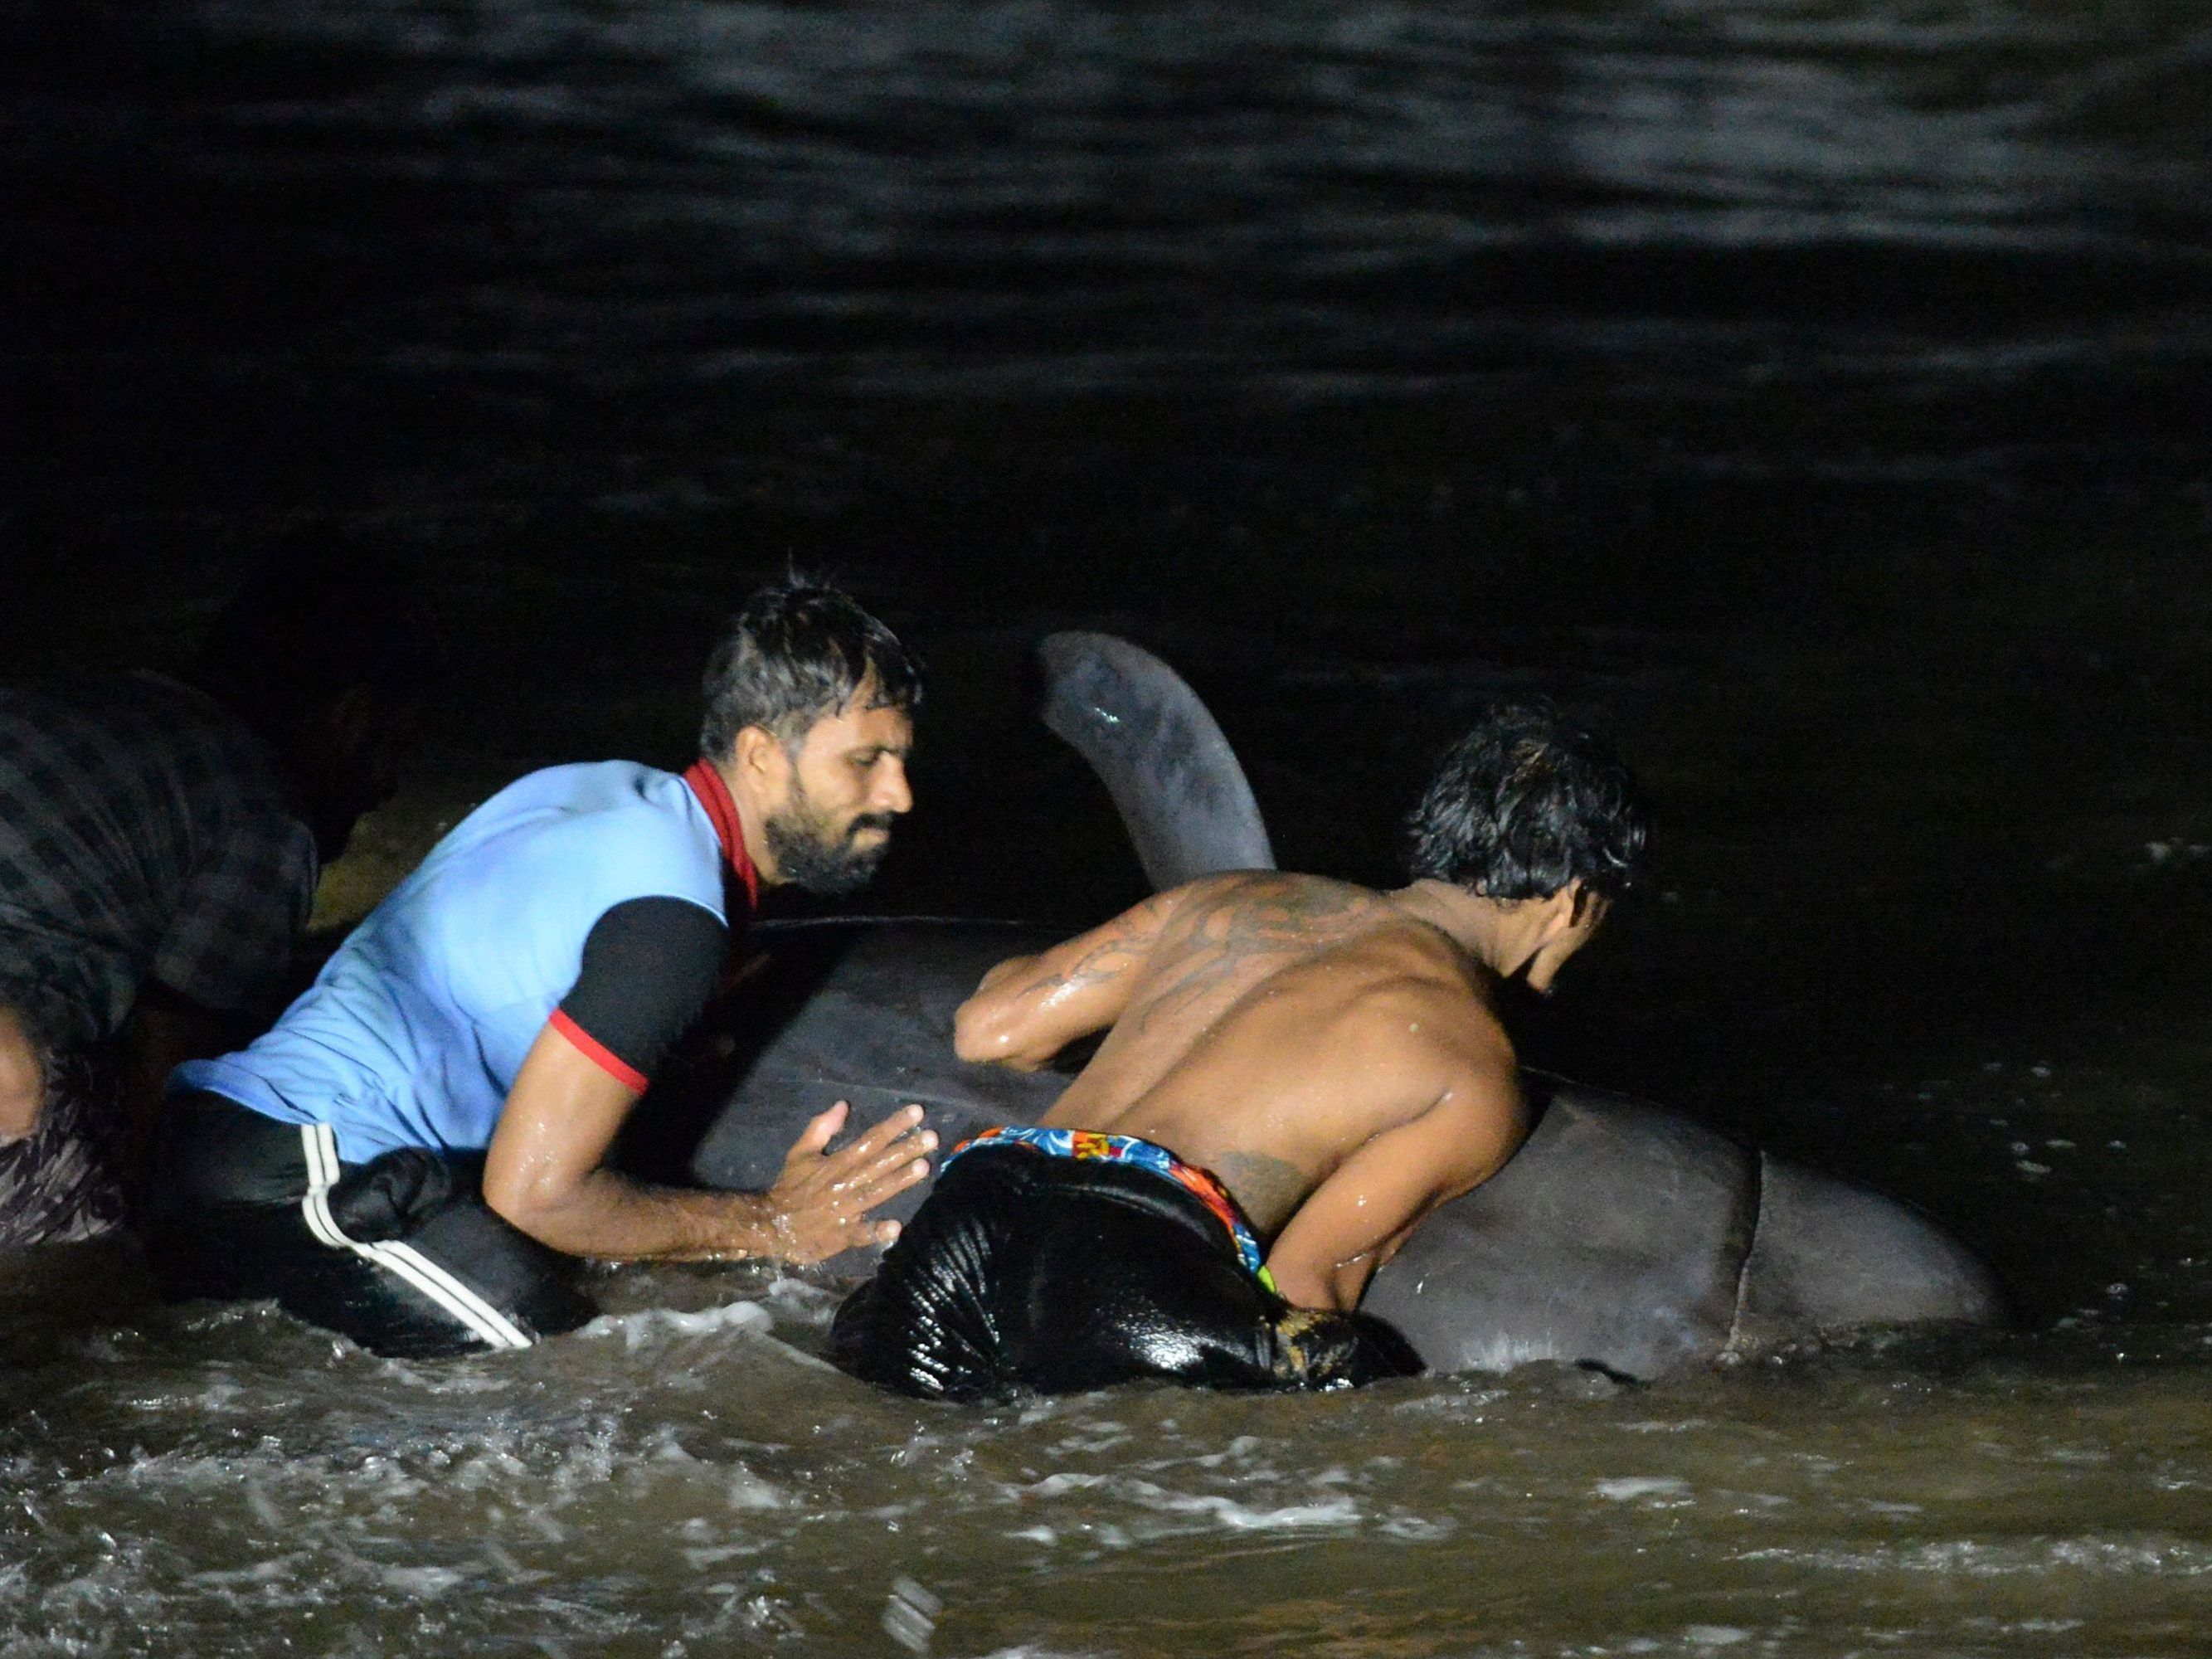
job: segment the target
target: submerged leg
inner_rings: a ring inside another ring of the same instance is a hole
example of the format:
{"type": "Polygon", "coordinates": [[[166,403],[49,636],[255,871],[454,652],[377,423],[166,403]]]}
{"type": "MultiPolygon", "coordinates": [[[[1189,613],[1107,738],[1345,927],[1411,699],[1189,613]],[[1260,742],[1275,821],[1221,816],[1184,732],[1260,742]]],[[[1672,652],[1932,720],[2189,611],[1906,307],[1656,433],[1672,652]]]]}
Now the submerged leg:
{"type": "Polygon", "coordinates": [[[1064,1206],[1032,1277],[1018,1368],[1030,1385],[1052,1393],[1149,1377],[1218,1389],[1325,1389],[1417,1374],[1424,1368],[1417,1353],[1390,1328],[1371,1316],[1294,1309],[1188,1226],[1155,1213],[1097,1197],[1064,1206]]]}
{"type": "Polygon", "coordinates": [[[164,1293],[173,1298],[275,1299],[290,1314],[349,1337],[371,1352],[400,1358],[432,1358],[523,1346],[584,1322],[594,1310],[571,1282],[573,1264],[506,1224],[482,1202],[478,1164],[411,1149],[357,1165],[341,1164],[327,1127],[280,1124],[210,1094],[171,1103],[163,1175],[140,1225],[150,1264],[164,1293]]]}
{"type": "Polygon", "coordinates": [[[954,1165],[885,1255],[875,1279],[848,1298],[832,1325],[832,1358],[852,1375],[919,1398],[965,1401],[1027,1388],[1047,1393],[1079,1391],[1148,1379],[1216,1388],[1271,1389],[1340,1387],[1419,1372],[1419,1357],[1380,1320],[1292,1309],[1241,1265],[1218,1220],[1181,1186],[1146,1170],[1006,1150],[972,1152],[954,1165]]]}

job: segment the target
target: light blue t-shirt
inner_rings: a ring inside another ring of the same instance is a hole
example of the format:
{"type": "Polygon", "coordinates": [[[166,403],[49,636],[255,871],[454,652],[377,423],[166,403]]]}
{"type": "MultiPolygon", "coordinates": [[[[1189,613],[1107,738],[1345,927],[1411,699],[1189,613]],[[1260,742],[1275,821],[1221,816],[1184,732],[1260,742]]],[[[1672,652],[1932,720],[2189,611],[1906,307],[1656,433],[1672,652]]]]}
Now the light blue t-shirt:
{"type": "Polygon", "coordinates": [[[281,1122],[330,1124],[343,1161],[360,1164],[400,1146],[462,1152],[486,1148],[524,1057],[579,975],[586,937],[606,910],[629,899],[666,896],[697,904],[726,924],[723,842],[713,817],[684,777],[628,762],[560,766],[530,774],[486,801],[440,842],[418,868],[359,926],[271,1030],[242,1051],[177,1068],[171,1091],[210,1091],[281,1122]]]}

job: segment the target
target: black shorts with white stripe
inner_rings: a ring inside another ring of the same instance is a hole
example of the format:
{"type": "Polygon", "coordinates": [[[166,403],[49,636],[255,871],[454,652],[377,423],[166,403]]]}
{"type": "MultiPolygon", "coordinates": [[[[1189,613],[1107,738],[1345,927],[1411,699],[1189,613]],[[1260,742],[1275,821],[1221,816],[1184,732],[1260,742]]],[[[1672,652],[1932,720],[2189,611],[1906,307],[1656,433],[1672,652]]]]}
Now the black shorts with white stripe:
{"type": "Polygon", "coordinates": [[[530,1346],[540,1337],[576,1328],[596,1311],[573,1283],[578,1262],[529,1238],[491,1211],[481,1198],[482,1161],[405,1148],[360,1164],[341,1164],[328,1126],[283,1124],[212,1093],[193,1093],[167,1103],[158,1173],[139,1225],[150,1263],[164,1293],[173,1298],[274,1299],[290,1314],[349,1337],[373,1353],[428,1358],[530,1346]]]}

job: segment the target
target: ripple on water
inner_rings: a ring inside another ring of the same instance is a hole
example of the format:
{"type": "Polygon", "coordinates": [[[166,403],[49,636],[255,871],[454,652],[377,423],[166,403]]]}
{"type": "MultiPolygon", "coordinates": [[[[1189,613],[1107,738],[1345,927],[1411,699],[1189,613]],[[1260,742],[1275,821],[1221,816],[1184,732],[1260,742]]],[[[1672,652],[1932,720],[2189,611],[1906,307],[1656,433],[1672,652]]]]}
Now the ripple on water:
{"type": "Polygon", "coordinates": [[[56,1653],[125,1629],[163,1632],[115,1652],[409,1651],[424,1643],[659,1653],[667,1642],[780,1642],[831,1652],[886,1640],[886,1618],[934,1650],[1194,1654],[1285,1635],[1291,1609],[1342,1625],[1316,1651],[1498,1654],[1611,1650],[1827,1652],[1808,1632],[1920,1629],[1905,1650],[2063,1651],[2068,1600],[2136,1597],[2142,1629],[2203,1580],[2212,1546],[2191,1524],[2212,1415],[2185,1379],[2150,1369],[2118,1390],[1996,1354],[1959,1360],[1942,1387],[1877,1351],[1653,1389],[1558,1369],[1389,1386],[1356,1395],[1265,1400],[1138,1389],[955,1411],[890,1398],[825,1371],[815,1352],[835,1291],[801,1281],[672,1276],[627,1281],[591,1334],[515,1357],[440,1367],[372,1361],[266,1316],[116,1331],[108,1359],[39,1401],[40,1432],[11,1424],[0,1444],[0,1632],[56,1653]],[[2006,1606],[1964,1609],[1963,1585],[1996,1586],[2006,1606]],[[1576,1563],[1576,1594],[1548,1595],[1565,1560],[1576,1563]],[[1744,1618],[1737,1602],[1786,1606],[1787,1618],[1744,1618]]]}

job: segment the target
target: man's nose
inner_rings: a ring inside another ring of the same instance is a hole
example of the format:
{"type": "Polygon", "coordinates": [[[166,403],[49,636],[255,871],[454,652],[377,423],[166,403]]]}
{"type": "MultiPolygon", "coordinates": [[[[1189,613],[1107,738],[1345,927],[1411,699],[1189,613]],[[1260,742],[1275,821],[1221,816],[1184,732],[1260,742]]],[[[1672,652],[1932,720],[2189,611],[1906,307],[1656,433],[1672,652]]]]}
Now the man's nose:
{"type": "Polygon", "coordinates": [[[912,793],[902,761],[887,756],[878,767],[869,803],[871,810],[901,814],[909,811],[913,805],[912,793]]]}

